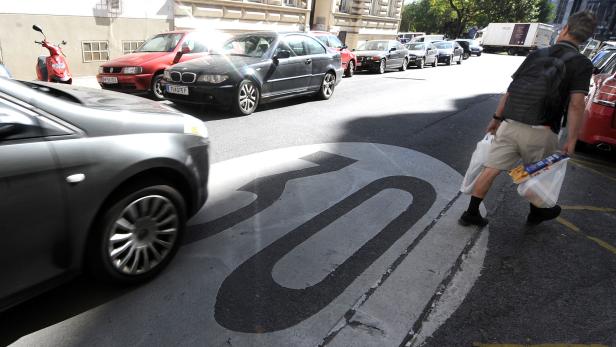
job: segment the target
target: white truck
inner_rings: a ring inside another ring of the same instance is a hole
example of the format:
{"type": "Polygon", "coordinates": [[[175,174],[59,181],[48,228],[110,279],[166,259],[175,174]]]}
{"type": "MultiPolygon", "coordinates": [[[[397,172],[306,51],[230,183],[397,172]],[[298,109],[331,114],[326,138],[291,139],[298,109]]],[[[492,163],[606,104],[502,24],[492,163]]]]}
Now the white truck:
{"type": "Polygon", "coordinates": [[[485,52],[506,52],[511,55],[523,54],[526,55],[531,51],[549,46],[553,37],[554,29],[551,25],[540,23],[490,23],[482,32],[481,40],[485,52]]]}

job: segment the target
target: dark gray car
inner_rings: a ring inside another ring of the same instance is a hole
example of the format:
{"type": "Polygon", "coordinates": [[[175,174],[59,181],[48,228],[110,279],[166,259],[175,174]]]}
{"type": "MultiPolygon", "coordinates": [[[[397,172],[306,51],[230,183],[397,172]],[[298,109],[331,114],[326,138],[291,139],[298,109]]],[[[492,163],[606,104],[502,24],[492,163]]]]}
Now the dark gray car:
{"type": "Polygon", "coordinates": [[[388,69],[398,69],[401,71],[406,71],[408,64],[408,51],[404,45],[397,41],[393,40],[371,40],[373,41],[368,41],[359,47],[355,52],[357,59],[356,71],[367,70],[373,72],[382,74],[388,69]]]}
{"type": "Polygon", "coordinates": [[[21,82],[0,78],[0,233],[2,249],[0,253],[0,309],[10,306],[85,268],[92,270],[95,275],[115,282],[132,283],[146,280],[157,274],[172,258],[180,243],[186,220],[200,209],[206,200],[209,165],[207,131],[202,121],[155,102],[120,93],[39,82],[21,82]]]}
{"type": "Polygon", "coordinates": [[[164,97],[177,103],[187,103],[229,106],[235,115],[248,115],[254,112],[261,103],[309,94],[325,100],[332,96],[336,85],[341,81],[343,72],[340,53],[329,49],[320,41],[304,33],[289,33],[259,32],[238,35],[225,42],[222,48],[205,57],[175,65],[164,71],[164,97]]]}

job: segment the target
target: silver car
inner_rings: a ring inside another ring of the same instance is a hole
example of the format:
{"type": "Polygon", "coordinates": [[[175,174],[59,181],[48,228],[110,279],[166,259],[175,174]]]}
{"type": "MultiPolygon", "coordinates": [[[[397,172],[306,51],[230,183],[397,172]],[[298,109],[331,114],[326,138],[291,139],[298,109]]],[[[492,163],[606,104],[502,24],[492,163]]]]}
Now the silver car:
{"type": "Polygon", "coordinates": [[[0,253],[0,310],[15,304],[84,269],[103,279],[124,283],[134,283],[144,281],[154,276],[168,264],[180,244],[186,220],[200,209],[206,200],[209,165],[208,151],[209,143],[206,127],[199,120],[152,101],[119,93],[40,82],[20,82],[0,77],[0,233],[2,249],[0,253]]]}
{"type": "Polygon", "coordinates": [[[434,67],[436,67],[438,62],[438,51],[436,47],[432,43],[426,42],[417,42],[415,43],[409,43],[405,44],[405,45],[409,52],[409,58],[408,63],[409,67],[414,65],[420,69],[427,65],[434,67]]]}

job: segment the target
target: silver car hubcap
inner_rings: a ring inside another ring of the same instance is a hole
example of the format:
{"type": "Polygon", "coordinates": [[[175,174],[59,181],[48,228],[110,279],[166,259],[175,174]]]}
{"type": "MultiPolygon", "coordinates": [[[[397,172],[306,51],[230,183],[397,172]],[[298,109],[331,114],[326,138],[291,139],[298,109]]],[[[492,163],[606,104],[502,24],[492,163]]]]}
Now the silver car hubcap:
{"type": "Polygon", "coordinates": [[[335,77],[331,73],[327,73],[323,81],[323,87],[322,85],[323,93],[326,97],[330,97],[333,93],[335,81],[335,77]]]}
{"type": "Polygon", "coordinates": [[[249,113],[253,111],[256,106],[257,98],[257,91],[255,87],[252,83],[246,83],[241,86],[239,97],[239,106],[244,112],[249,113]]]}
{"type": "Polygon", "coordinates": [[[146,273],[158,265],[166,258],[176,242],[179,225],[178,213],[172,202],[164,196],[156,195],[149,195],[134,201],[125,208],[113,225],[108,241],[108,255],[114,267],[123,274],[134,275],[146,273]]]}

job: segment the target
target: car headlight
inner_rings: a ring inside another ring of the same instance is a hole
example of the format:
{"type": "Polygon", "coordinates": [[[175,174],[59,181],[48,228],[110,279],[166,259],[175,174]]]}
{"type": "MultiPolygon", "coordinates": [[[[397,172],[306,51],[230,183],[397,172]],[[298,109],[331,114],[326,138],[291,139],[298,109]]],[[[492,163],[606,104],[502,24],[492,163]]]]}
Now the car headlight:
{"type": "Polygon", "coordinates": [[[169,81],[171,81],[171,78],[170,71],[166,70],[163,72],[163,76],[164,80],[169,81]]]}
{"type": "Polygon", "coordinates": [[[228,76],[227,75],[217,74],[203,74],[205,75],[200,75],[197,79],[197,81],[202,82],[216,84],[221,83],[227,80],[228,76]]]}
{"type": "Polygon", "coordinates": [[[142,67],[132,66],[130,67],[125,67],[122,69],[122,73],[125,74],[138,74],[142,72],[142,67]]]}
{"type": "Polygon", "coordinates": [[[204,138],[208,138],[208,132],[204,122],[194,117],[186,115],[184,118],[184,133],[199,136],[204,138]]]}
{"type": "Polygon", "coordinates": [[[103,66],[99,66],[98,71],[99,74],[101,74],[105,71],[104,70],[103,66]]]}

